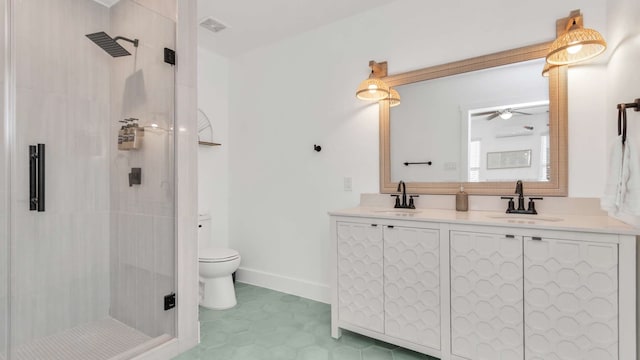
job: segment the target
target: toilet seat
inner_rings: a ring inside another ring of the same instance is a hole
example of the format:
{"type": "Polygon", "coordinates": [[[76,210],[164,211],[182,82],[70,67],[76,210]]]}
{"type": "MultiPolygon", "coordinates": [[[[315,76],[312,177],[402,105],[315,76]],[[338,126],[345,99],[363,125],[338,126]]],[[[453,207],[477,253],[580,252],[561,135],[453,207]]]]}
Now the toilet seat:
{"type": "Polygon", "coordinates": [[[235,250],[227,248],[217,248],[209,248],[201,249],[199,253],[199,262],[213,263],[220,262],[225,262],[234,260],[240,258],[239,252],[235,250]]]}

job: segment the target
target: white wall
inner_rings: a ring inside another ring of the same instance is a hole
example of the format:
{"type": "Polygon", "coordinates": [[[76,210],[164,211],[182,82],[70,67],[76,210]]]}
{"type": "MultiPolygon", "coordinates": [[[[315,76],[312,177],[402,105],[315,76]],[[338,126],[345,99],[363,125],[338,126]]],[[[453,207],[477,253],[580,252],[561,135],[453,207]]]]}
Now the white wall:
{"type": "MultiPolygon", "coordinates": [[[[610,58],[607,71],[608,81],[608,95],[606,99],[606,143],[611,147],[617,133],[617,117],[616,103],[628,103],[640,97],[640,72],[638,72],[638,59],[640,59],[640,3],[635,0],[609,0],[607,9],[608,17],[608,31],[610,35],[608,39],[610,58]]],[[[627,110],[628,116],[628,126],[627,131],[629,144],[635,145],[636,153],[640,144],[640,113],[632,110],[627,110]]],[[[640,227],[640,216],[626,213],[614,214],[620,218],[635,225],[640,227]]]]}
{"type": "Polygon", "coordinates": [[[198,52],[198,106],[207,116],[212,123],[213,133],[213,141],[223,145],[212,147],[200,145],[198,152],[198,209],[200,214],[209,213],[211,217],[211,235],[204,245],[222,247],[229,247],[229,95],[229,60],[201,47],[198,52]]]}
{"type": "MultiPolygon", "coordinates": [[[[606,31],[606,2],[602,0],[587,3],[576,0],[559,2],[550,0],[526,3],[503,0],[443,2],[434,3],[417,0],[401,0],[271,45],[267,45],[232,59],[230,70],[230,246],[237,248],[243,256],[240,275],[242,279],[321,299],[327,300],[329,232],[327,210],[357,205],[361,192],[378,192],[378,107],[358,100],[353,96],[357,84],[369,74],[368,60],[388,61],[391,74],[555,39],[555,19],[567,16],[571,9],[582,8],[587,26],[606,31]],[[353,192],[342,192],[343,176],[353,177],[353,192]],[[323,145],[322,153],[313,152],[313,144],[323,145]]],[[[582,146],[580,139],[586,134],[602,140],[604,114],[602,109],[604,76],[598,69],[583,68],[570,72],[570,196],[599,196],[604,184],[599,174],[606,166],[600,148],[582,146]]]]}

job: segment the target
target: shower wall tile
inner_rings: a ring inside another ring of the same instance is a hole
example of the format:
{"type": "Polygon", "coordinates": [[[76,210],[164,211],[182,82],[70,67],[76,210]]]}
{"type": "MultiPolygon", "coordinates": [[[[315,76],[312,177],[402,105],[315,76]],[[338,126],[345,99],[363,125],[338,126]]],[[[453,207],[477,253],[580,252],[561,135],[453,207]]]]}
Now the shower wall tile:
{"type": "Polygon", "coordinates": [[[157,336],[156,330],[157,326],[155,322],[154,313],[155,309],[153,305],[154,300],[153,298],[155,285],[153,271],[146,270],[141,268],[136,268],[134,277],[136,282],[136,299],[135,303],[136,311],[136,328],[146,334],[153,336],[157,336]]]}
{"type": "Polygon", "coordinates": [[[153,216],[153,239],[155,245],[154,250],[154,272],[160,275],[168,277],[173,277],[175,270],[175,236],[174,232],[175,226],[175,217],[165,217],[153,216]]]}
{"type": "Polygon", "coordinates": [[[155,286],[153,296],[154,320],[157,326],[155,330],[158,335],[168,333],[172,333],[175,322],[176,315],[174,311],[164,311],[164,296],[176,292],[175,286],[176,284],[174,277],[175,271],[175,250],[174,217],[154,217],[153,222],[155,243],[156,243],[154,258],[154,282],[155,286]]]}
{"type": "MultiPolygon", "coordinates": [[[[108,185],[109,177],[108,148],[108,106],[105,102],[99,103],[86,100],[79,100],[60,95],[48,94],[43,91],[18,88],[17,93],[17,112],[23,118],[30,121],[18,121],[16,125],[18,134],[29,134],[18,137],[16,147],[16,159],[28,159],[28,145],[41,142],[47,144],[47,210],[55,212],[86,211],[108,211],[109,207],[108,185]]],[[[26,189],[28,178],[28,171],[20,171],[15,174],[18,188],[16,194],[21,202],[27,202],[28,193],[26,189]]],[[[18,166],[27,166],[22,161],[18,166]]]]}
{"type": "Polygon", "coordinates": [[[177,21],[177,17],[176,4],[175,0],[133,0],[137,3],[175,22],[177,21]]]}
{"type": "Polygon", "coordinates": [[[12,339],[16,345],[84,323],[106,317],[109,309],[109,223],[109,95],[109,57],[83,36],[98,29],[109,30],[109,10],[92,1],[80,0],[67,0],[55,2],[15,1],[17,58],[16,133],[14,152],[13,183],[12,264],[12,339]],[[28,144],[45,143],[47,147],[47,211],[43,213],[28,212],[28,144]]]}
{"type": "Polygon", "coordinates": [[[173,129],[175,105],[174,68],[163,61],[164,47],[175,49],[175,22],[162,13],[170,10],[166,5],[172,3],[175,9],[175,1],[155,1],[147,3],[130,0],[122,0],[111,8],[111,31],[115,34],[139,39],[139,47],[135,49],[125,44],[134,56],[114,60],[111,67],[110,142],[108,146],[110,155],[111,260],[113,278],[111,284],[111,316],[150,335],[175,334],[175,310],[164,312],[163,297],[174,290],[175,259],[174,212],[174,172],[173,129]],[[118,150],[116,141],[121,124],[117,121],[131,117],[138,118],[140,126],[145,126],[145,133],[141,149],[132,151],[118,150]],[[128,174],[134,166],[142,169],[142,184],[129,187],[128,174]],[[151,128],[151,124],[155,124],[158,128],[151,128]]]}
{"type": "Polygon", "coordinates": [[[17,319],[12,325],[12,337],[16,344],[21,344],[35,338],[54,333],[69,327],[103,318],[108,314],[109,302],[109,260],[105,255],[108,251],[109,227],[107,213],[77,213],[73,214],[55,214],[37,219],[32,216],[18,216],[14,225],[29,230],[22,233],[23,237],[20,242],[15,243],[14,255],[21,256],[21,261],[14,262],[12,296],[15,306],[14,315],[17,319]]]}
{"type": "Polygon", "coordinates": [[[84,35],[96,31],[107,31],[109,26],[108,9],[93,2],[82,0],[71,0],[58,2],[48,1],[32,2],[20,2],[16,12],[16,39],[18,43],[17,54],[21,64],[16,71],[21,86],[34,89],[38,88],[60,94],[69,94],[90,98],[102,98],[108,90],[108,78],[104,77],[105,71],[98,71],[95,67],[103,67],[108,65],[110,59],[105,53],[84,37],[84,35]]]}

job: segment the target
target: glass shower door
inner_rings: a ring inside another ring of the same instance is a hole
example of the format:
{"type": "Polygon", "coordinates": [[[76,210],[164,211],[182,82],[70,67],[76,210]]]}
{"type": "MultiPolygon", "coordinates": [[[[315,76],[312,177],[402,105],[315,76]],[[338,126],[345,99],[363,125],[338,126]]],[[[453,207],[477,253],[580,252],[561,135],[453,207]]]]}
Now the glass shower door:
{"type": "MultiPolygon", "coordinates": [[[[8,241],[9,237],[8,226],[8,178],[9,174],[8,167],[8,160],[7,124],[5,114],[6,107],[5,100],[5,90],[6,86],[5,75],[5,56],[7,53],[5,50],[4,36],[5,32],[4,26],[0,26],[0,360],[7,359],[8,312],[8,241]]],[[[5,23],[5,0],[0,0],[0,18],[3,24],[5,23]]]]}
{"type": "MultiPolygon", "coordinates": [[[[175,309],[165,309],[165,298],[175,291],[174,180],[173,153],[174,67],[164,62],[165,48],[175,49],[175,17],[166,11],[175,0],[154,1],[122,0],[109,7],[92,0],[0,0],[11,2],[11,22],[13,49],[11,69],[15,77],[13,113],[9,120],[11,131],[10,300],[9,359],[107,359],[120,354],[134,355],[175,335],[175,309]]],[[[0,217],[2,213],[2,194],[0,190],[0,217]]]]}

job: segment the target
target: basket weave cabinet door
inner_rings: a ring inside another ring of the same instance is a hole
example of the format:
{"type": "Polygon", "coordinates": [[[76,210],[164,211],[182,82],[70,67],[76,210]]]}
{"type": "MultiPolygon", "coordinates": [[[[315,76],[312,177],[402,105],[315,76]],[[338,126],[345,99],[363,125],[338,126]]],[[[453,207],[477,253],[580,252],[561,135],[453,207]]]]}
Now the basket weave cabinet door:
{"type": "Polygon", "coordinates": [[[451,284],[451,350],[453,355],[472,360],[523,360],[524,354],[523,335],[524,331],[523,316],[523,243],[522,237],[458,231],[450,231],[451,284]]]}
{"type": "Polygon", "coordinates": [[[440,291],[439,230],[432,229],[401,227],[384,227],[384,281],[385,331],[387,335],[400,339],[439,350],[441,340],[440,327],[441,323],[440,304],[440,291]]]}
{"type": "Polygon", "coordinates": [[[341,222],[337,224],[338,252],[337,256],[338,264],[338,311],[340,320],[368,330],[384,333],[383,286],[383,234],[381,225],[341,222]]]}
{"type": "Polygon", "coordinates": [[[573,359],[606,360],[618,360],[618,244],[566,240],[525,238],[525,310],[526,360],[564,360],[573,359]]]}

